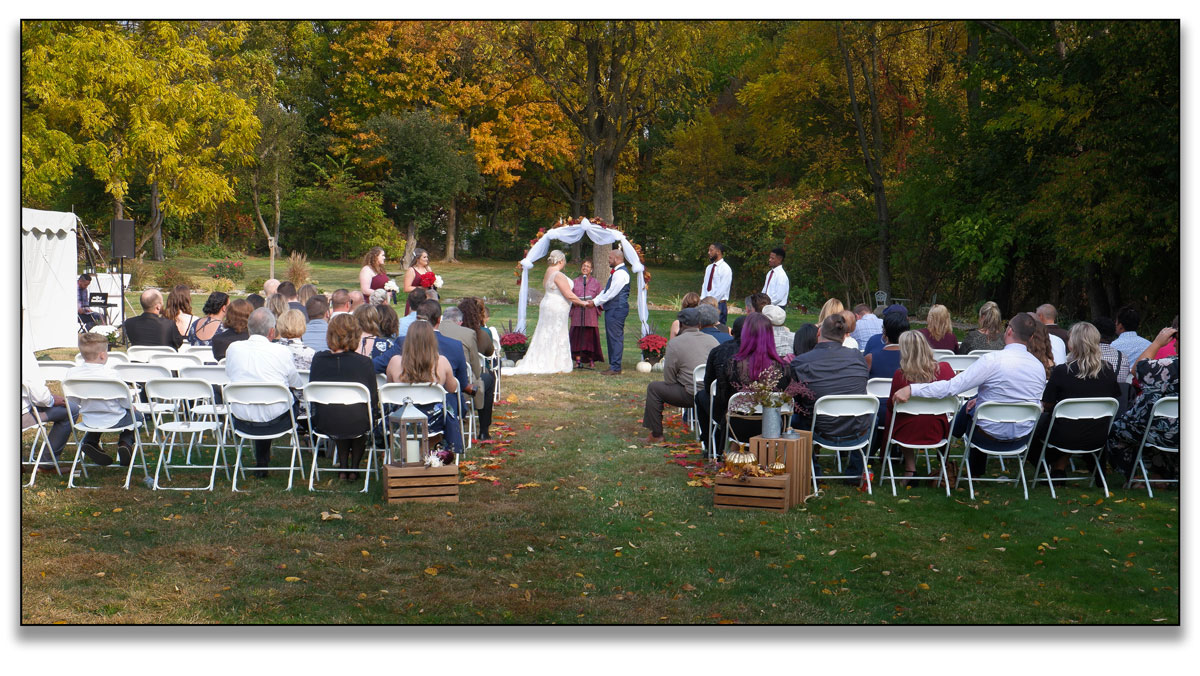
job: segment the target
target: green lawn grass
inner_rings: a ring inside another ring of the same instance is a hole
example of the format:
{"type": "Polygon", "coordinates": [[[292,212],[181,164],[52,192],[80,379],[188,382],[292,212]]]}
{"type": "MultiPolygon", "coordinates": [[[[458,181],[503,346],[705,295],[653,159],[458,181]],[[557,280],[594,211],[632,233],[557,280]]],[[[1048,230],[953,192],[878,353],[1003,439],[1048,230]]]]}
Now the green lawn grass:
{"type": "MultiPolygon", "coordinates": [[[[139,484],[124,492],[114,469],[93,472],[90,489],[66,490],[64,478],[42,475],[34,488],[22,490],[22,622],[27,623],[676,623],[1053,624],[1096,623],[1175,624],[1179,623],[1179,499],[1176,491],[1163,490],[1154,497],[1118,488],[1108,497],[1082,483],[1061,490],[1055,500],[1042,485],[1025,501],[1014,486],[988,485],[971,502],[963,488],[949,497],[927,484],[892,497],[889,491],[869,495],[839,484],[787,514],[713,509],[711,489],[703,487],[698,452],[676,414],[668,418],[668,446],[644,446],[641,413],[645,386],[654,376],[627,369],[621,377],[603,377],[594,372],[503,379],[497,418],[502,444],[468,451],[459,504],[382,504],[377,486],[368,495],[325,482],[324,492],[283,491],[285,478],[248,479],[245,493],[233,494],[222,477],[214,493],[151,492],[139,484]]],[[[511,283],[511,266],[467,264],[441,271],[450,290],[471,274],[476,285],[511,283]]],[[[492,314],[503,318],[513,307],[495,305],[492,314]]]]}

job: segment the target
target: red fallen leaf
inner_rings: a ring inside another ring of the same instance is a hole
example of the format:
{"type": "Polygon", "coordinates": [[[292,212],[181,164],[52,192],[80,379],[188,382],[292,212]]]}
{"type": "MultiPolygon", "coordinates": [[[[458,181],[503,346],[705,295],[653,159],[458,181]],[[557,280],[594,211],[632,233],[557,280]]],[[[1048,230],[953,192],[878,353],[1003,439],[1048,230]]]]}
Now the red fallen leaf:
{"type": "Polygon", "coordinates": [[[531,428],[531,426],[527,424],[525,424],[524,427],[525,430],[530,430],[531,428]]]}
{"type": "Polygon", "coordinates": [[[492,485],[497,486],[501,485],[501,482],[497,480],[492,482],[492,485]]]}
{"type": "Polygon", "coordinates": [[[500,449],[493,449],[488,451],[489,455],[495,456],[500,455],[503,451],[500,449]]]}
{"type": "Polygon", "coordinates": [[[517,455],[515,454],[517,453],[509,452],[508,455],[513,456],[517,455]]]}

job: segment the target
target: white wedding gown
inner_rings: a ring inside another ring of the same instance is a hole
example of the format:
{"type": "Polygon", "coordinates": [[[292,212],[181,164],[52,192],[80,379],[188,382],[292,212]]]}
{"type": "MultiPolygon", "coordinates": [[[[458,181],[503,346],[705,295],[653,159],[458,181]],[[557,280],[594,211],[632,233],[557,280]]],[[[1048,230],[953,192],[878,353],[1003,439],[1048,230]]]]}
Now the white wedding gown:
{"type": "Polygon", "coordinates": [[[569,312],[571,305],[562,294],[552,278],[545,286],[545,294],[539,305],[539,314],[533,337],[529,344],[525,357],[512,368],[503,370],[504,375],[571,373],[573,368],[569,336],[569,312]]]}

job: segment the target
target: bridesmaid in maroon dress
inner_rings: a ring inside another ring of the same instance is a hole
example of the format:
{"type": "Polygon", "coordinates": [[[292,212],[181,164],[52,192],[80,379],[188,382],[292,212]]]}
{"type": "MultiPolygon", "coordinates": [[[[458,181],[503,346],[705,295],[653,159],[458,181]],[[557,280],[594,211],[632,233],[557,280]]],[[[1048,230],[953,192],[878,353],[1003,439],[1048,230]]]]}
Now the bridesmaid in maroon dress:
{"type": "Polygon", "coordinates": [[[371,248],[364,257],[363,264],[359,274],[360,290],[368,301],[374,290],[383,288],[389,279],[384,267],[386,256],[384,250],[377,246],[371,248]]]}
{"type": "MultiPolygon", "coordinates": [[[[596,361],[604,362],[604,357],[601,349],[598,328],[599,309],[593,306],[586,307],[572,305],[570,312],[570,345],[576,368],[584,364],[590,369],[596,361]]],[[[581,266],[581,275],[574,280],[572,292],[583,300],[588,300],[600,294],[602,288],[599,282],[592,274],[592,264],[590,260],[584,260],[581,266]]]]}
{"type": "MultiPolygon", "coordinates": [[[[436,275],[430,266],[428,252],[421,248],[415,248],[410,266],[405,272],[402,289],[405,294],[411,293],[414,289],[419,287],[429,289],[435,288],[436,280],[436,275]]],[[[405,316],[411,311],[406,300],[405,316]]]]}

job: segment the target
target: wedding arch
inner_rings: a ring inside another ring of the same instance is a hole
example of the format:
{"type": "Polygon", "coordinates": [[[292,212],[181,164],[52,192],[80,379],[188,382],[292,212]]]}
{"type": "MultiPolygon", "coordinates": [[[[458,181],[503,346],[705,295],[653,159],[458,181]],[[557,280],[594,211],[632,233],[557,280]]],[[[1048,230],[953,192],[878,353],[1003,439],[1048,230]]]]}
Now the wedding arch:
{"type": "Polygon", "coordinates": [[[580,223],[559,226],[546,231],[529,250],[527,254],[520,262],[521,268],[521,284],[518,302],[518,317],[516,330],[524,334],[528,299],[528,273],[536,261],[548,254],[551,239],[570,244],[577,242],[585,235],[596,245],[610,245],[618,242],[625,260],[629,263],[631,271],[636,274],[637,286],[637,306],[641,327],[641,336],[649,334],[646,289],[644,278],[644,266],[635,249],[623,233],[616,229],[583,218],[580,223]]]}

